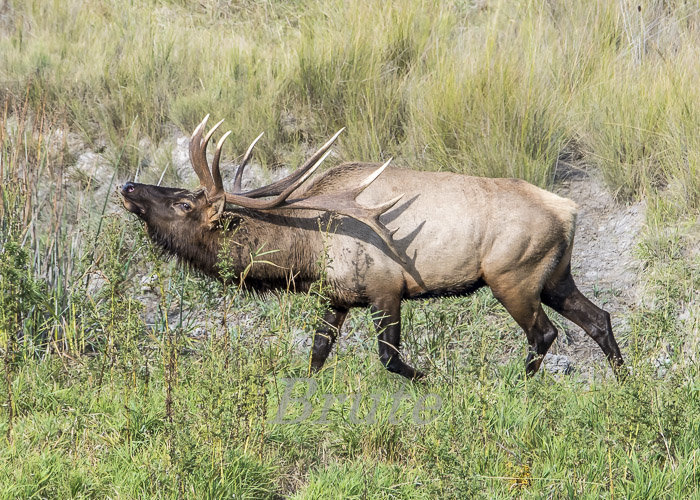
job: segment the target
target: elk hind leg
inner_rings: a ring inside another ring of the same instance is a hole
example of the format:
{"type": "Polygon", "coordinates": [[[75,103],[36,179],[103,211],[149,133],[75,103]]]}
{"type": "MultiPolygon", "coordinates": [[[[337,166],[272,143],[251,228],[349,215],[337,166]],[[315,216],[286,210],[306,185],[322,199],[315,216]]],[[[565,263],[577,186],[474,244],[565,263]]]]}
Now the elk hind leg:
{"type": "Polygon", "coordinates": [[[311,370],[316,371],[321,369],[330,353],[342,325],[346,317],[348,310],[343,308],[330,307],[316,331],[314,335],[311,357],[311,370]]]}
{"type": "Polygon", "coordinates": [[[616,373],[623,363],[623,359],[617,343],[613,335],[609,313],[595,305],[578,290],[568,268],[566,274],[555,283],[546,284],[541,295],[542,301],[566,318],[578,325],[600,346],[616,373]]]}

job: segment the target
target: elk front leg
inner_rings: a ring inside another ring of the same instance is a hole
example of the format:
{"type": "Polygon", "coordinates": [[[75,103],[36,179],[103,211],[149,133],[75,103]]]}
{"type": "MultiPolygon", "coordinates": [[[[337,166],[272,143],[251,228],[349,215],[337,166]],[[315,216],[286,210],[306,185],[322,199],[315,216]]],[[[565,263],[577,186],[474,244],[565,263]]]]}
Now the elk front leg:
{"type": "Polygon", "coordinates": [[[414,380],[424,377],[424,374],[404,362],[400,358],[400,332],[401,328],[400,319],[400,297],[390,297],[375,301],[371,308],[372,313],[378,335],[378,347],[380,359],[383,365],[390,371],[401,375],[409,379],[414,380]]]}
{"type": "Polygon", "coordinates": [[[316,331],[314,335],[311,358],[311,368],[314,372],[320,370],[325,362],[333,346],[348,311],[347,309],[330,307],[316,331]]]}

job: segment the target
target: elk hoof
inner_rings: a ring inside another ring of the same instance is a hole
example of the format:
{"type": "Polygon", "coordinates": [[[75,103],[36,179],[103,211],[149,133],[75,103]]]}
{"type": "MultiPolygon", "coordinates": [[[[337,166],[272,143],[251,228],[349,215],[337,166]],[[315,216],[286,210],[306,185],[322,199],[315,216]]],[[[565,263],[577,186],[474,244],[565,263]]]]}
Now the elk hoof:
{"type": "Polygon", "coordinates": [[[396,373],[412,381],[417,381],[425,377],[424,373],[401,361],[393,357],[385,366],[387,370],[391,372],[396,373]]]}

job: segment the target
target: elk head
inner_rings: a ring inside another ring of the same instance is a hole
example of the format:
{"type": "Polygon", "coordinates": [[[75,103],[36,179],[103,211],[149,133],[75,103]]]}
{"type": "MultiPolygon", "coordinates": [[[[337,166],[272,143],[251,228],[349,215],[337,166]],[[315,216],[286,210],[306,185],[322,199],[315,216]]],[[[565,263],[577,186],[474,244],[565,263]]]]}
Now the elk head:
{"type": "Polygon", "coordinates": [[[214,132],[224,120],[216,124],[204,136],[204,131],[209,115],[194,129],[189,146],[190,160],[200,182],[200,187],[193,191],[127,182],[120,189],[125,208],[140,217],[145,223],[150,236],[168,251],[178,254],[177,242],[181,240],[194,241],[207,245],[205,233],[215,231],[227,203],[248,209],[264,211],[296,209],[331,212],[354,218],[364,223],[380,236],[394,256],[404,263],[404,258],[393,245],[392,232],[379,222],[379,216],[397,203],[403,195],[375,207],[364,207],[354,199],[381,174],[388,165],[391,159],[375,171],[358,186],[333,193],[290,199],[290,195],[295,191],[313,174],[330,152],[330,148],[343,129],[339,131],[299,168],[287,177],[263,187],[246,192],[241,192],[241,183],[243,171],[251,156],[254,145],[262,135],[258,136],[249,147],[235,175],[233,192],[225,192],[219,166],[222,147],[230,132],[225,133],[218,142],[210,168],[207,161],[206,148],[214,132]]]}

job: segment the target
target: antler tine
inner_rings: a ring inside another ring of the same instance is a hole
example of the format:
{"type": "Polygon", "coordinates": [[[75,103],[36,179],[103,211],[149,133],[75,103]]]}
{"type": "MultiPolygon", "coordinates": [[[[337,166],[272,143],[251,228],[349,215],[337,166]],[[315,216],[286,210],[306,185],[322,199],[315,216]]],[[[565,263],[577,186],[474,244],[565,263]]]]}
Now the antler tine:
{"type": "Polygon", "coordinates": [[[234,193],[240,193],[241,189],[241,185],[243,172],[246,165],[250,159],[253,149],[255,145],[264,134],[263,131],[250,145],[243,158],[242,161],[237,170],[234,181],[234,193]]]}
{"type": "Polygon", "coordinates": [[[381,205],[371,208],[367,208],[368,216],[357,216],[347,213],[338,211],[343,215],[347,215],[365,224],[373,230],[382,240],[387,246],[391,252],[402,264],[407,265],[408,263],[404,253],[399,251],[394,243],[393,236],[399,228],[391,231],[379,221],[379,216],[390,209],[403,198],[404,193],[391,200],[381,205]]]}
{"type": "Polygon", "coordinates": [[[197,126],[193,132],[192,137],[193,138],[199,133],[201,138],[201,133],[207,122],[211,114],[207,114],[203,119],[197,126]]]}
{"type": "Polygon", "coordinates": [[[365,189],[378,177],[380,176],[389,165],[393,159],[393,157],[387,160],[381,167],[376,170],[369,176],[356,188],[354,189],[358,196],[365,189]]]}
{"type": "Polygon", "coordinates": [[[224,119],[222,119],[212,127],[202,141],[202,147],[206,152],[206,149],[207,145],[216,129],[223,123],[224,119]]]}
{"type": "Polygon", "coordinates": [[[247,198],[257,198],[271,196],[277,196],[294,183],[316,164],[321,157],[327,152],[339,136],[345,130],[345,126],[339,130],[311,157],[300,167],[294,172],[288,176],[272,184],[243,193],[247,198]]]}
{"type": "Polygon", "coordinates": [[[206,160],[206,156],[202,156],[202,145],[201,140],[202,134],[210,115],[208,113],[205,117],[194,130],[191,137],[189,147],[189,155],[192,166],[200,181],[200,185],[207,188],[211,186],[211,175],[206,160]]]}
{"type": "Polygon", "coordinates": [[[295,190],[314,173],[325,159],[331,153],[327,150],[311,167],[306,169],[302,176],[294,182],[288,185],[284,191],[274,198],[270,200],[258,200],[250,198],[245,194],[226,193],[226,201],[246,208],[250,208],[262,210],[275,208],[283,204],[290,195],[295,190]]]}
{"type": "Polygon", "coordinates": [[[327,150],[311,167],[304,172],[302,176],[288,186],[279,196],[282,200],[282,201],[286,200],[288,196],[306,181],[318,168],[321,164],[327,157],[330,153],[330,150],[327,150]]]}
{"type": "Polygon", "coordinates": [[[230,129],[221,137],[217,144],[215,153],[212,162],[212,166],[211,171],[214,184],[214,191],[210,194],[217,195],[224,191],[222,178],[219,165],[222,148],[225,141],[231,133],[230,129]]]}
{"type": "Polygon", "coordinates": [[[207,122],[210,115],[208,113],[197,127],[191,136],[189,150],[190,158],[193,168],[197,174],[200,181],[200,185],[204,187],[208,190],[214,189],[214,182],[206,158],[206,151],[207,145],[214,132],[221,124],[225,120],[222,120],[213,126],[202,140],[202,135],[207,122]]]}

